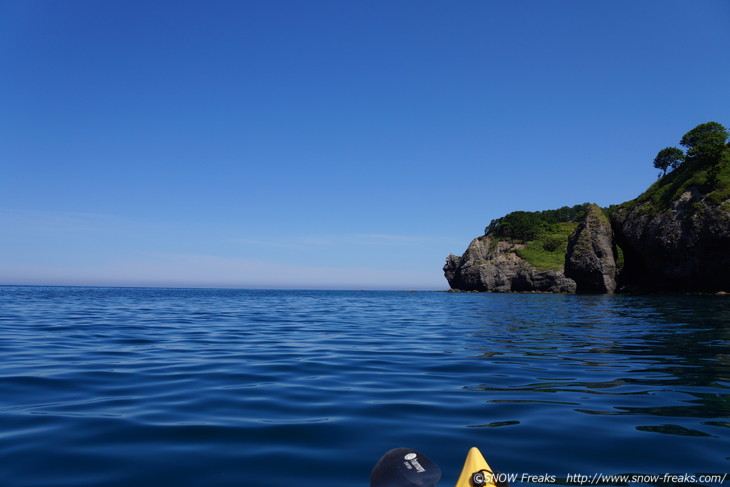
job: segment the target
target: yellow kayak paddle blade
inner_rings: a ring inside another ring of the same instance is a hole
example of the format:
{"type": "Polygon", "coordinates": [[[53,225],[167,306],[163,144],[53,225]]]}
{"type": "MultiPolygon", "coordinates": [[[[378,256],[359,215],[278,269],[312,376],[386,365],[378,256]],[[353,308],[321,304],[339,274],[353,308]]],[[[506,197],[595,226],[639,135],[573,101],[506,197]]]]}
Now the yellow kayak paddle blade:
{"type": "Polygon", "coordinates": [[[472,447],[468,453],[461,473],[455,487],[496,487],[494,476],[492,470],[480,452],[476,447],[472,447]]]}

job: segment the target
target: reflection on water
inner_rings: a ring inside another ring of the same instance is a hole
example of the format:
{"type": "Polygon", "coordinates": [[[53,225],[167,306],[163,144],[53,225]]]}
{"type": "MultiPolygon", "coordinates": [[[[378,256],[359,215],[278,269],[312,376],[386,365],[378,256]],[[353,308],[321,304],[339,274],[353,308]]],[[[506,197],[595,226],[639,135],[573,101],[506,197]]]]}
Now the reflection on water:
{"type": "MultiPolygon", "coordinates": [[[[623,461],[625,470],[632,464],[637,471],[662,468],[649,466],[652,457],[673,458],[665,453],[674,450],[674,463],[666,462],[664,469],[687,467],[687,462],[711,471],[727,471],[727,457],[713,448],[727,449],[728,422],[716,420],[730,416],[728,347],[730,330],[730,300],[712,296],[530,296],[504,296],[506,306],[479,313],[479,319],[471,319],[467,347],[482,360],[484,373],[480,380],[465,386],[467,390],[484,394],[486,403],[500,407],[505,420],[488,423],[481,426],[530,426],[529,418],[539,417],[540,424],[533,424],[534,434],[546,438],[562,427],[564,441],[584,445],[586,440],[576,436],[576,429],[604,445],[591,447],[600,455],[617,458],[615,450],[639,443],[655,450],[652,454],[634,447],[644,461],[623,461]],[[702,461],[688,462],[685,453],[700,445],[687,443],[687,438],[712,438],[717,444],[705,444],[701,450],[712,453],[702,461]]],[[[479,306],[475,298],[469,305],[473,309],[479,306]]],[[[483,296],[485,303],[496,298],[483,296]]]]}
{"type": "Polygon", "coordinates": [[[404,445],[421,450],[442,466],[444,486],[456,478],[468,448],[478,445],[493,466],[503,472],[550,474],[563,483],[569,474],[724,472],[730,469],[729,366],[730,298],[722,296],[591,296],[357,292],[43,288],[0,288],[0,440],[2,485],[151,485],[270,486],[273,472],[295,472],[298,486],[366,486],[370,468],[386,450],[404,445]]]}

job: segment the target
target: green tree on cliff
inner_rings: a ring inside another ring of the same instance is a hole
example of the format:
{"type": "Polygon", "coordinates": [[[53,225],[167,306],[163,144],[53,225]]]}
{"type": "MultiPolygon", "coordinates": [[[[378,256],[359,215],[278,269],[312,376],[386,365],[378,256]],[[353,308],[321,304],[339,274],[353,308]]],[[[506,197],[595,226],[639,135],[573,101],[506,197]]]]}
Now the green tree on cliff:
{"type": "Polygon", "coordinates": [[[577,221],[587,212],[588,203],[571,207],[565,206],[556,210],[548,210],[537,212],[516,211],[494,220],[485,228],[485,234],[492,234],[500,238],[528,242],[539,238],[545,234],[558,231],[558,224],[577,221]]]}
{"type": "Polygon", "coordinates": [[[679,144],[687,148],[687,160],[695,160],[701,163],[714,164],[721,160],[729,134],[727,128],[716,122],[709,122],[699,125],[685,134],[679,144]]]}
{"type": "Polygon", "coordinates": [[[668,147],[659,151],[654,160],[654,167],[663,171],[662,175],[666,175],[666,173],[669,168],[676,169],[686,159],[683,151],[675,147],[668,147]]]}

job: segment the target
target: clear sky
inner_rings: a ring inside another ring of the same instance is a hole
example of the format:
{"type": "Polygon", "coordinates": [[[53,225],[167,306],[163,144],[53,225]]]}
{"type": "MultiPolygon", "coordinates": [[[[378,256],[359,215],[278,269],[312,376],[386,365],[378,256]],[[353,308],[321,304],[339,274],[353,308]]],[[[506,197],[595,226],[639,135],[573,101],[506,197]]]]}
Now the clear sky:
{"type": "Polygon", "coordinates": [[[603,206],[632,199],[657,178],[651,162],[660,148],[673,145],[696,124],[713,121],[730,126],[730,3],[726,0],[497,1],[385,0],[244,0],[238,1],[0,0],[0,284],[140,285],[280,288],[447,289],[441,268],[448,253],[460,254],[491,220],[514,210],[540,210],[592,201],[603,206]]]}

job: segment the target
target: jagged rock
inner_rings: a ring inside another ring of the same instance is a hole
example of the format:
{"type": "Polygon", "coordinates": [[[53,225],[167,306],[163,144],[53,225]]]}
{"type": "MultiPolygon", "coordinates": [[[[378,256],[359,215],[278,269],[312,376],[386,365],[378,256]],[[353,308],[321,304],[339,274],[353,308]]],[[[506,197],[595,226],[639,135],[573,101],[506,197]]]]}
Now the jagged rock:
{"type": "Polygon", "coordinates": [[[514,252],[523,245],[496,239],[486,235],[474,239],[461,257],[452,254],[448,256],[443,270],[451,288],[466,291],[507,292],[528,292],[532,291],[562,293],[573,293],[577,289],[573,279],[566,278],[562,271],[537,270],[514,252]]]}
{"type": "Polygon", "coordinates": [[[443,268],[444,273],[446,278],[449,283],[456,281],[456,275],[460,268],[461,264],[462,258],[451,253],[446,259],[446,263],[443,268]]]}
{"type": "Polygon", "coordinates": [[[610,293],[616,290],[618,280],[622,291],[639,291],[726,292],[730,290],[730,156],[729,131],[716,122],[707,122],[688,132],[679,143],[688,149],[670,164],[674,170],[665,174],[635,199],[610,208],[610,227],[597,205],[581,205],[537,212],[516,211],[491,221],[485,230],[485,235],[474,240],[462,257],[449,256],[444,271],[452,289],[488,291],[530,291],[610,293]],[[622,257],[622,267],[618,276],[618,257],[622,257]],[[513,242],[527,242],[523,247],[513,242]],[[582,222],[575,221],[582,214],[582,222]]]}
{"type": "Polygon", "coordinates": [[[624,252],[625,261],[622,279],[629,285],[648,290],[717,291],[730,289],[730,209],[727,201],[718,204],[707,200],[699,188],[692,185],[680,197],[658,212],[652,208],[651,201],[620,207],[612,214],[611,220],[618,244],[624,252]]]}
{"type": "Polygon", "coordinates": [[[616,259],[613,232],[608,219],[598,205],[592,204],[587,207],[586,214],[568,240],[568,248],[565,264],[565,276],[574,280],[577,286],[576,293],[613,293],[616,288],[616,259]]]}

